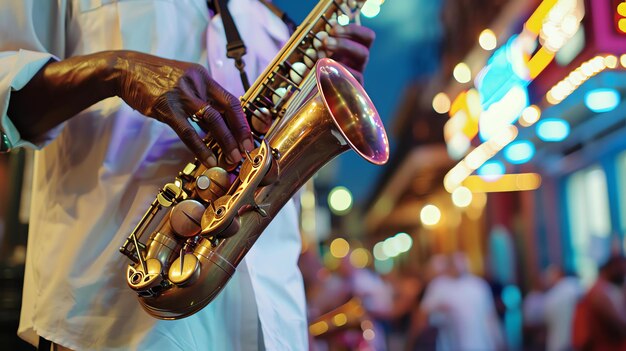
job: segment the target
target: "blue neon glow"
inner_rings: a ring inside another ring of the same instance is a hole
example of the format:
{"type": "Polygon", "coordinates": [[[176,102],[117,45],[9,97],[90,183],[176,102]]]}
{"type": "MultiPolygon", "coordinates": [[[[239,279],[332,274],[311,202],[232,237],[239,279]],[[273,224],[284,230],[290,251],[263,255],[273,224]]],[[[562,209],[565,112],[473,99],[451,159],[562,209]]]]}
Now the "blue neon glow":
{"type": "Polygon", "coordinates": [[[568,122],[562,119],[552,118],[547,118],[539,121],[536,126],[536,133],[539,139],[546,142],[559,142],[565,139],[569,135],[570,131],[570,126],[568,122]]]}
{"type": "Polygon", "coordinates": [[[491,104],[489,108],[482,113],[479,118],[479,136],[482,141],[488,140],[508,125],[515,123],[524,109],[529,106],[529,102],[528,91],[526,86],[518,83],[510,84],[510,89],[497,101],[491,104]]]}
{"type": "Polygon", "coordinates": [[[496,160],[491,160],[486,162],[477,170],[477,174],[483,179],[487,181],[492,181],[496,180],[502,176],[505,172],[505,168],[504,164],[500,161],[496,160]]]}
{"type": "Polygon", "coordinates": [[[512,36],[510,40],[504,45],[495,51],[489,59],[485,67],[477,76],[475,80],[475,85],[480,94],[483,110],[486,110],[494,103],[501,100],[508,91],[514,86],[520,86],[525,88],[529,84],[528,71],[524,59],[524,53],[522,49],[522,45],[516,40],[518,36],[512,36]]]}
{"type": "Polygon", "coordinates": [[[504,156],[507,160],[509,162],[513,164],[522,164],[528,162],[534,156],[535,152],[535,148],[532,142],[525,140],[522,140],[511,143],[504,149],[504,156]]]}
{"type": "Polygon", "coordinates": [[[619,104],[620,100],[620,96],[619,92],[614,89],[604,88],[596,89],[589,92],[585,95],[584,101],[586,106],[592,111],[596,113],[608,112],[616,108],[619,104]]]}

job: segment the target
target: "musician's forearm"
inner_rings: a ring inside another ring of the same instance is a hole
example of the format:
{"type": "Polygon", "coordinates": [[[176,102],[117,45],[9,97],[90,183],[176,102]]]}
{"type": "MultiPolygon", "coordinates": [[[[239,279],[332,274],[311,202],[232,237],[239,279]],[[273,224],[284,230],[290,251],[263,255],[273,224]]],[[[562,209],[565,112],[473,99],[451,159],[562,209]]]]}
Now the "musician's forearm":
{"type": "Polygon", "coordinates": [[[20,133],[23,139],[35,138],[75,115],[82,110],[101,100],[114,95],[114,90],[116,75],[114,68],[119,52],[108,51],[84,56],[79,56],[56,62],[50,62],[39,71],[22,89],[11,94],[8,111],[8,115],[20,133]]]}

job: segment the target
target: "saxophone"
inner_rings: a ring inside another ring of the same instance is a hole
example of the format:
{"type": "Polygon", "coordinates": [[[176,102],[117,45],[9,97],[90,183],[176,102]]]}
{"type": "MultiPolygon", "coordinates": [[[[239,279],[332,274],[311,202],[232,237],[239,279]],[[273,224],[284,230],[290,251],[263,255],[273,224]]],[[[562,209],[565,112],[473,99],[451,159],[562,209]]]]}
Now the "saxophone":
{"type": "MultiPolygon", "coordinates": [[[[257,148],[247,154],[237,170],[229,171],[219,167],[207,168],[198,161],[188,163],[173,181],[164,186],[119,250],[132,261],[126,269],[126,279],[129,287],[137,293],[140,304],[150,315],[160,319],[180,319],[197,312],[213,300],[233,275],[237,266],[276,214],[301,186],[325,164],[342,152],[352,149],[369,162],[380,165],[389,159],[389,147],[386,133],[375,107],[357,80],[341,65],[318,52],[319,45],[338,16],[356,17],[363,1],[347,0],[322,0],[311,12],[274,59],[241,99],[242,108],[252,126],[255,120],[270,121],[268,131],[254,134],[257,148]],[[145,243],[141,239],[147,231],[151,233],[145,243]]],[[[221,152],[214,141],[206,141],[219,156],[221,152]]]]}

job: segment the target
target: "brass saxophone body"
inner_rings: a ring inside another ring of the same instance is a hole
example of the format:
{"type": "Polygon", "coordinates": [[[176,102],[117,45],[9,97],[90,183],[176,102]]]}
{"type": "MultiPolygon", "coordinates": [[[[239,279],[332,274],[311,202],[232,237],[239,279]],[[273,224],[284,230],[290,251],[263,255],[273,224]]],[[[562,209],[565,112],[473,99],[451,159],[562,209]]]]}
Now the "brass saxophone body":
{"type": "MultiPolygon", "coordinates": [[[[257,141],[258,147],[246,156],[234,181],[229,181],[234,175],[218,167],[208,169],[197,161],[188,164],[173,182],[165,185],[120,249],[131,260],[126,273],[127,283],[138,295],[140,303],[149,314],[160,319],[179,319],[197,312],[213,300],[226,284],[243,258],[276,214],[303,184],[326,163],[342,152],[351,148],[368,161],[377,164],[384,164],[388,159],[389,147],[385,130],[373,104],[361,86],[345,68],[331,59],[324,58],[316,49],[337,16],[354,16],[362,2],[332,0],[321,1],[309,15],[274,60],[241,99],[244,111],[254,127],[254,118],[273,120],[268,131],[261,131],[257,141]],[[140,240],[145,232],[152,232],[145,244],[140,240]]],[[[220,150],[211,142],[212,147],[220,155],[220,150]]]]}

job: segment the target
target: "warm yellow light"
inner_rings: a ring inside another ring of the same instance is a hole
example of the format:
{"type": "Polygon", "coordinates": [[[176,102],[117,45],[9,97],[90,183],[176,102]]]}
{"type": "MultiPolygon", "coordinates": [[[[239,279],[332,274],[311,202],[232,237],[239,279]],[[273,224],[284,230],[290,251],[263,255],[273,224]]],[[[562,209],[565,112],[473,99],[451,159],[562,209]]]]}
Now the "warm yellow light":
{"type": "Polygon", "coordinates": [[[620,16],[625,17],[626,17],[626,4],[625,2],[621,2],[617,7],[617,12],[620,16]]]}
{"type": "Polygon", "coordinates": [[[461,183],[465,178],[471,174],[473,170],[469,168],[464,160],[456,164],[444,177],[444,188],[451,194],[461,183]]]}
{"type": "Polygon", "coordinates": [[[479,43],[481,47],[485,50],[490,51],[496,48],[497,44],[497,39],[495,34],[492,30],[488,29],[485,29],[480,33],[479,38],[479,43]]]}
{"type": "Polygon", "coordinates": [[[467,188],[462,186],[457,188],[452,192],[452,200],[454,205],[461,208],[464,208],[470,205],[472,201],[472,192],[467,188]]]}
{"type": "Polygon", "coordinates": [[[344,239],[342,238],[336,238],[331,242],[330,247],[330,251],[333,257],[337,258],[341,258],[345,257],[349,253],[350,247],[349,243],[344,239]]]}
{"type": "Polygon", "coordinates": [[[545,0],[541,2],[541,3],[530,17],[525,24],[525,28],[529,31],[535,34],[539,34],[544,19],[555,4],[556,4],[557,0],[545,0]]]}
{"type": "Polygon", "coordinates": [[[352,195],[350,191],[346,188],[342,186],[338,186],[331,190],[328,197],[328,201],[330,208],[333,213],[341,215],[348,213],[352,206],[352,195]]]}
{"type": "Polygon", "coordinates": [[[625,69],[626,67],[626,54],[624,54],[620,56],[620,63],[625,69]]]}
{"type": "Polygon", "coordinates": [[[611,69],[615,69],[617,67],[618,61],[617,57],[613,55],[609,55],[604,58],[604,63],[606,66],[607,67],[611,69]]]}
{"type": "Polygon", "coordinates": [[[314,336],[318,336],[328,331],[329,328],[327,323],[325,321],[321,321],[311,325],[309,328],[310,333],[314,336]]]}
{"type": "Polygon", "coordinates": [[[575,34],[579,27],[579,21],[577,17],[571,14],[567,14],[563,19],[561,23],[561,30],[566,34],[567,38],[569,38],[575,34]]]}
{"type": "Polygon", "coordinates": [[[333,256],[332,254],[327,252],[323,256],[323,263],[326,268],[330,270],[334,270],[338,269],[341,262],[338,258],[333,256]]]}
{"type": "Polygon", "coordinates": [[[551,104],[554,105],[558,104],[561,101],[557,99],[553,96],[553,95],[551,91],[547,91],[549,92],[546,95],[546,101],[551,104]]]}
{"type": "Polygon", "coordinates": [[[626,19],[622,18],[623,19],[619,19],[618,23],[618,27],[621,32],[626,33],[626,19]]]}
{"type": "Polygon", "coordinates": [[[440,222],[441,216],[441,212],[437,206],[429,204],[422,208],[420,214],[420,218],[422,223],[427,226],[433,226],[440,222]]]}
{"type": "Polygon", "coordinates": [[[333,317],[333,323],[337,326],[342,326],[346,324],[347,322],[347,317],[345,313],[339,313],[333,317]]]}
{"type": "Polygon", "coordinates": [[[436,94],[433,99],[432,104],[433,109],[438,113],[443,114],[447,113],[450,109],[451,102],[447,94],[441,92],[437,94],[436,94]]]}
{"type": "Polygon", "coordinates": [[[369,320],[365,320],[361,322],[361,328],[362,330],[371,329],[374,327],[373,323],[369,320]]]}
{"type": "Polygon", "coordinates": [[[350,261],[353,266],[357,268],[364,268],[368,265],[370,258],[369,252],[366,249],[362,248],[358,248],[354,250],[353,250],[351,254],[350,255],[350,261]]]}
{"type": "Polygon", "coordinates": [[[313,191],[307,190],[302,193],[302,194],[300,202],[303,209],[314,209],[315,207],[315,195],[313,191]]]}
{"type": "Polygon", "coordinates": [[[528,62],[529,75],[531,79],[536,78],[552,61],[555,57],[555,53],[546,49],[547,48],[541,47],[537,52],[528,62]]]}
{"type": "Polygon", "coordinates": [[[483,210],[487,203],[487,195],[484,193],[473,193],[473,197],[472,202],[470,206],[471,208],[483,210]]]}
{"type": "Polygon", "coordinates": [[[462,184],[474,193],[491,192],[529,191],[537,189],[541,184],[541,176],[536,173],[523,173],[519,174],[507,174],[503,175],[498,179],[494,181],[486,181],[478,176],[469,176],[462,184]]]}
{"type": "Polygon", "coordinates": [[[527,127],[532,125],[538,121],[540,117],[541,113],[541,111],[538,106],[534,105],[530,105],[523,110],[521,116],[519,120],[520,125],[527,127]]]}
{"type": "Polygon", "coordinates": [[[468,83],[471,79],[471,71],[469,67],[466,63],[462,62],[455,66],[453,73],[454,78],[460,83],[468,83]]]}

